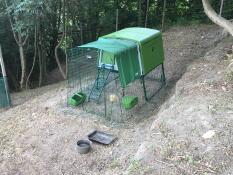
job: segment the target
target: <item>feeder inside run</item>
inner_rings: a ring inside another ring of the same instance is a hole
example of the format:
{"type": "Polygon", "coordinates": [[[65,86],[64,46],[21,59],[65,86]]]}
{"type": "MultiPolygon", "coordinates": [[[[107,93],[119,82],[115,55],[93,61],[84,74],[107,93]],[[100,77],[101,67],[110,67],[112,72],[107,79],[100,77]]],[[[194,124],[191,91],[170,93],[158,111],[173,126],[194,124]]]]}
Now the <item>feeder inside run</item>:
{"type": "Polygon", "coordinates": [[[138,97],[129,96],[125,96],[124,98],[123,96],[122,103],[122,104],[125,109],[132,109],[136,104],[137,106],[138,101],[138,97]]]}
{"type": "Polygon", "coordinates": [[[86,97],[86,95],[85,94],[80,92],[81,93],[74,94],[72,97],[71,96],[68,100],[69,105],[76,106],[80,105],[81,104],[85,101],[86,97]]]}
{"type": "Polygon", "coordinates": [[[89,112],[114,120],[116,114],[117,120],[122,120],[123,116],[130,116],[129,113],[137,113],[140,107],[152,98],[165,83],[165,78],[163,66],[164,58],[161,33],[157,30],[142,28],[129,28],[101,37],[96,41],[74,48],[69,51],[68,68],[68,99],[75,98],[75,92],[81,92],[86,95],[86,102],[81,104],[81,108],[89,112]]]}

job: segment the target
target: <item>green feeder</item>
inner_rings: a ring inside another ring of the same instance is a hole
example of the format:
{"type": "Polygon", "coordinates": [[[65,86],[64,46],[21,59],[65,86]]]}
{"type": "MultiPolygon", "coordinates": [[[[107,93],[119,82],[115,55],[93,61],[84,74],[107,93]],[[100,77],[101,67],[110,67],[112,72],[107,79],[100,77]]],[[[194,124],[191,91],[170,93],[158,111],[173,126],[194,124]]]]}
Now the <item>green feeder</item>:
{"type": "Polygon", "coordinates": [[[138,104],[138,97],[130,96],[125,96],[124,98],[123,96],[122,103],[122,104],[125,109],[131,109],[138,104]]]}
{"type": "Polygon", "coordinates": [[[85,99],[86,99],[86,95],[84,93],[80,92],[75,94],[70,98],[69,97],[68,104],[74,106],[78,106],[83,103],[84,103],[85,99]]]}

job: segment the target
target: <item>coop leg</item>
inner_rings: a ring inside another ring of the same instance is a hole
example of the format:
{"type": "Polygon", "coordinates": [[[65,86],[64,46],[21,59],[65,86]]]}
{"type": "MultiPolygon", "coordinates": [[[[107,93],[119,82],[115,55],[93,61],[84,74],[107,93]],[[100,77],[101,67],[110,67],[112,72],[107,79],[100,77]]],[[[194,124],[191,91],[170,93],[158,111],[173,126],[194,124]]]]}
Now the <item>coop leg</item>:
{"type": "Polygon", "coordinates": [[[146,89],[145,84],[144,75],[142,78],[142,82],[144,94],[145,100],[148,101],[146,89]]]}
{"type": "Polygon", "coordinates": [[[126,89],[122,88],[122,97],[126,96],[125,95],[125,90],[126,89]]]}
{"type": "Polygon", "coordinates": [[[164,68],[164,64],[162,62],[162,81],[165,85],[166,81],[166,80],[164,68]]]}
{"type": "Polygon", "coordinates": [[[106,97],[106,93],[104,88],[104,116],[106,119],[107,115],[107,104],[106,99],[107,101],[106,97]]]}

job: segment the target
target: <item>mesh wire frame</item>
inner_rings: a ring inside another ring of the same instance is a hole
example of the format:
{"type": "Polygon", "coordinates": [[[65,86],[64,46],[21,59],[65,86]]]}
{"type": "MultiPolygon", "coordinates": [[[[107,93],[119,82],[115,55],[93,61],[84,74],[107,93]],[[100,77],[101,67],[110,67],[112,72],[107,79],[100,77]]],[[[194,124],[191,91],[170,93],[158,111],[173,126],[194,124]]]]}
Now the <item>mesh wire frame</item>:
{"type": "MultiPolygon", "coordinates": [[[[118,122],[126,121],[128,119],[132,117],[140,117],[140,110],[145,116],[149,111],[143,109],[146,103],[150,101],[162,87],[165,83],[165,76],[164,72],[163,63],[149,73],[137,80],[129,84],[127,87],[123,88],[121,86],[118,73],[114,72],[110,72],[109,79],[104,88],[98,101],[98,102],[91,100],[90,101],[86,100],[79,108],[89,113],[94,114],[98,116],[105,117],[106,119],[118,122]],[[121,102],[124,95],[137,96],[139,100],[138,104],[133,108],[129,110],[124,109],[121,102]]],[[[87,96],[89,95],[94,83],[96,80],[98,72],[98,61],[99,51],[95,49],[80,48],[76,47],[69,51],[68,67],[68,71],[67,100],[74,94],[78,92],[84,92],[87,96]]]]}
{"type": "Polygon", "coordinates": [[[154,97],[163,87],[166,83],[166,79],[164,69],[164,64],[162,63],[156,67],[150,72],[148,74],[144,75],[141,77],[142,81],[143,88],[144,92],[145,100],[148,101],[154,97]],[[154,84],[155,82],[156,86],[150,85],[153,84],[154,84]]]}

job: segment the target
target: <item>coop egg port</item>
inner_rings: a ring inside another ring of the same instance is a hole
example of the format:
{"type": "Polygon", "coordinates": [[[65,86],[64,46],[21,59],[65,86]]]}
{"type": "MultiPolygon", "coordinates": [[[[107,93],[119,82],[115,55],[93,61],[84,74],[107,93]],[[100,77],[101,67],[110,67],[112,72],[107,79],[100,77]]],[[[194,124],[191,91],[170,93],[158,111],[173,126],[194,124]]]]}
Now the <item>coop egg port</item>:
{"type": "Polygon", "coordinates": [[[164,55],[162,39],[162,35],[160,31],[152,29],[135,27],[133,28],[127,28],[101,37],[96,41],[70,49],[68,53],[68,85],[67,101],[69,106],[75,106],[88,112],[117,121],[123,121],[130,114],[136,113],[142,105],[146,103],[165,85],[164,60],[164,55]]]}

